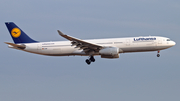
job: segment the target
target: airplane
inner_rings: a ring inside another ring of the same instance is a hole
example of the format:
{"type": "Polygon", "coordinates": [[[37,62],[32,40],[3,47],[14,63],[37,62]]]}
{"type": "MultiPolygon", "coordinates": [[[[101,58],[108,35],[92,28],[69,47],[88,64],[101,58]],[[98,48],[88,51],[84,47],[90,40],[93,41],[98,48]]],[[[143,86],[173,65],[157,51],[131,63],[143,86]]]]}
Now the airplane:
{"type": "Polygon", "coordinates": [[[168,38],[167,37],[153,36],[142,36],[136,37],[118,38],[98,39],[92,39],[84,40],[73,37],[65,34],[58,30],[59,35],[68,40],[70,41],[62,41],[46,42],[42,42],[36,41],[31,38],[16,25],[15,23],[11,22],[5,22],[5,24],[14,42],[15,43],[5,42],[8,46],[10,48],[21,50],[27,52],[43,55],[52,56],[88,56],[90,57],[84,61],[90,66],[91,62],[95,62],[95,60],[94,56],[100,55],[102,59],[103,58],[113,59],[118,58],[121,53],[138,52],[157,51],[157,57],[160,57],[160,50],[163,50],[171,47],[175,45],[176,43],[168,38]]]}

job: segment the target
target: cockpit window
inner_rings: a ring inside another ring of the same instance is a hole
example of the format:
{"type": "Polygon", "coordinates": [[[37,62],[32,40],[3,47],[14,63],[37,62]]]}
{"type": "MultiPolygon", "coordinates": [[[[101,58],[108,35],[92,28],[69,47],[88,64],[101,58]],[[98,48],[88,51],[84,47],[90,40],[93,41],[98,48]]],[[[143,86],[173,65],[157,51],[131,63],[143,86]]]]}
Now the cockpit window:
{"type": "Polygon", "coordinates": [[[167,39],[167,41],[172,41],[169,39],[167,39]]]}

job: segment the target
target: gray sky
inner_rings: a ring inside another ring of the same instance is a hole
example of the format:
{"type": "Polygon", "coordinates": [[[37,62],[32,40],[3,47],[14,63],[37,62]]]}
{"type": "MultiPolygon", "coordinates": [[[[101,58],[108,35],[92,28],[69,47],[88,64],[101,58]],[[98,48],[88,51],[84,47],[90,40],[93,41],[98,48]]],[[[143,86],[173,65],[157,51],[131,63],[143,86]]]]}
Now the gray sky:
{"type": "Polygon", "coordinates": [[[1,32],[0,43],[0,101],[133,101],[180,101],[180,64],[179,60],[180,54],[179,38],[180,34],[180,0],[95,0],[86,1],[84,0],[51,0],[47,1],[41,0],[0,0],[0,28],[1,32]],[[38,41],[57,41],[66,40],[58,35],[57,30],[60,30],[64,33],[81,39],[110,38],[117,37],[140,36],[153,35],[169,37],[177,43],[176,46],[166,50],[161,51],[161,58],[156,57],[157,52],[133,53],[120,54],[120,58],[111,60],[107,59],[102,59],[98,56],[96,57],[96,62],[88,66],[85,62],[86,57],[75,56],[67,57],[56,57],[42,56],[8,48],[3,42],[13,42],[4,23],[4,22],[9,21],[14,22],[28,34],[29,36],[38,41]]]}

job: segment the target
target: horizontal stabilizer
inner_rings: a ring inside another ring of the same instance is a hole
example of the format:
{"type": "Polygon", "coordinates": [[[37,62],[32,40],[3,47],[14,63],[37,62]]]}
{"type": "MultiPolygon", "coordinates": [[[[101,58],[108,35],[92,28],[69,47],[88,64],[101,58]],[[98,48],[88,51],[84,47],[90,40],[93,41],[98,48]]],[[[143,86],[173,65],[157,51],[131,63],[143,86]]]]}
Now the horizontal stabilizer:
{"type": "Polygon", "coordinates": [[[23,44],[13,44],[15,43],[3,42],[14,47],[22,49],[25,49],[27,47],[23,44]]]}

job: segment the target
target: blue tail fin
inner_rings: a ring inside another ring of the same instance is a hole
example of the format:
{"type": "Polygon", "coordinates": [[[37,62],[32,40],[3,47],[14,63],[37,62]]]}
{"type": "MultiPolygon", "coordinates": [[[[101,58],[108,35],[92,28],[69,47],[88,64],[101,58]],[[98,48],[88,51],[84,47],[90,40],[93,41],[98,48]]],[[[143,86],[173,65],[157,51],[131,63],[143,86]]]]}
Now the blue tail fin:
{"type": "Polygon", "coordinates": [[[7,22],[5,23],[8,29],[13,40],[15,44],[22,43],[31,43],[38,42],[32,39],[20,29],[17,25],[12,22],[7,22]]]}

